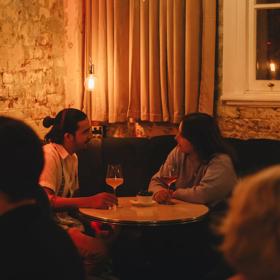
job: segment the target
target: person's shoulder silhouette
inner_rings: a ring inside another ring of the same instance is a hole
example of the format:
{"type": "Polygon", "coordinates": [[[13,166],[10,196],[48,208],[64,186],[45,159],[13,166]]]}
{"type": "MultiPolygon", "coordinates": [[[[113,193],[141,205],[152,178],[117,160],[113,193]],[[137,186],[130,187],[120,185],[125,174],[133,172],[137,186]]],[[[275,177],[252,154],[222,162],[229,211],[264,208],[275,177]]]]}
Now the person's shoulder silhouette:
{"type": "Polygon", "coordinates": [[[29,126],[18,120],[6,117],[0,117],[0,152],[1,156],[0,163],[0,240],[1,279],[81,279],[85,279],[85,275],[82,262],[78,253],[68,234],[55,223],[50,212],[49,202],[44,192],[38,185],[38,180],[44,164],[44,160],[41,141],[36,134],[29,126]]]}

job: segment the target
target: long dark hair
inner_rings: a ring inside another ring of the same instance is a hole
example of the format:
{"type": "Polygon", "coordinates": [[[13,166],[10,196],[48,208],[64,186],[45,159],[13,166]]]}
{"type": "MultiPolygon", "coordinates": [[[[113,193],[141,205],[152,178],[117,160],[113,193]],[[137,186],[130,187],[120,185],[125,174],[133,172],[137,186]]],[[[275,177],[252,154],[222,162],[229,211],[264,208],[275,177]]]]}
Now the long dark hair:
{"type": "Polygon", "coordinates": [[[233,151],[229,145],[224,141],[219,128],[214,118],[208,114],[204,113],[196,112],[198,113],[191,113],[185,116],[182,121],[182,129],[181,133],[183,137],[190,141],[201,160],[208,161],[212,158],[214,154],[219,153],[225,153],[229,155],[234,162],[235,158],[233,151]]]}
{"type": "Polygon", "coordinates": [[[87,115],[83,112],[77,109],[72,108],[68,108],[62,110],[57,114],[55,118],[53,118],[49,116],[45,117],[43,121],[43,126],[47,128],[52,127],[49,132],[45,135],[45,141],[47,142],[51,142],[59,144],[63,144],[64,136],[65,133],[69,133],[73,135],[75,135],[75,133],[78,127],[78,123],[83,120],[87,119],[87,115]]]}

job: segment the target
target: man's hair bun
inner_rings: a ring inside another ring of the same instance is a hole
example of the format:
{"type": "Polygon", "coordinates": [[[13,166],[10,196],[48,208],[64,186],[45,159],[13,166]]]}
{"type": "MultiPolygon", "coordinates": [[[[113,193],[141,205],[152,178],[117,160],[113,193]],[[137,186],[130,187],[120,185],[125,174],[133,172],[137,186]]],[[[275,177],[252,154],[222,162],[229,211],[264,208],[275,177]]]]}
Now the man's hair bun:
{"type": "Polygon", "coordinates": [[[49,116],[48,116],[44,118],[43,121],[43,126],[46,128],[48,128],[54,124],[54,121],[55,119],[49,116]]]}

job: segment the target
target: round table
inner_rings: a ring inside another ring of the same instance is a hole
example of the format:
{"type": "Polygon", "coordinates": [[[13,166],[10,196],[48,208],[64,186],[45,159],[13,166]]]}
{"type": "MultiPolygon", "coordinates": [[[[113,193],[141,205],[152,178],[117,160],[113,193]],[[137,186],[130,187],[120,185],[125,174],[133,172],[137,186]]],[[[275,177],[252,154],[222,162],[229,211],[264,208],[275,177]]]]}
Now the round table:
{"type": "Polygon", "coordinates": [[[199,221],[209,212],[209,208],[206,205],[190,203],[172,199],[173,204],[171,205],[159,204],[155,202],[151,205],[145,206],[137,204],[136,197],[118,197],[119,206],[115,209],[102,209],[82,208],[78,209],[81,214],[92,220],[102,221],[104,223],[123,225],[155,226],[160,225],[182,224],[199,221]]]}

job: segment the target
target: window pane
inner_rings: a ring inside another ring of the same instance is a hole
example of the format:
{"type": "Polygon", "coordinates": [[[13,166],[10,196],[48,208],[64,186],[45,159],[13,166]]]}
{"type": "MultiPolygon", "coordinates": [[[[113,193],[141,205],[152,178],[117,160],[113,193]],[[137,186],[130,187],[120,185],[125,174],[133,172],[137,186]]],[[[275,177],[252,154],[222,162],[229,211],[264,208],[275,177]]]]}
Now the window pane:
{"type": "Polygon", "coordinates": [[[278,0],[256,0],[256,4],[269,4],[276,3],[280,3],[280,1],[278,0]]]}
{"type": "Polygon", "coordinates": [[[261,10],[257,10],[257,27],[256,42],[257,46],[256,51],[256,80],[268,80],[275,79],[280,80],[280,22],[280,9],[263,9],[261,10]]]}

